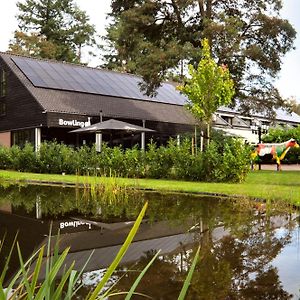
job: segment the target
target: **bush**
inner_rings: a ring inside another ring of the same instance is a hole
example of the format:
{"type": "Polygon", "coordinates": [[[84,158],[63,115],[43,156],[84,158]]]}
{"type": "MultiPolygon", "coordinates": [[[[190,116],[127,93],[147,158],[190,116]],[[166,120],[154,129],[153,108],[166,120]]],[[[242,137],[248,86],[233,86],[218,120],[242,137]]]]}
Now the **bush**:
{"type": "Polygon", "coordinates": [[[11,148],[4,147],[0,147],[0,168],[3,169],[12,169],[11,149],[11,148]]]}
{"type": "Polygon", "coordinates": [[[151,142],[148,146],[148,150],[145,153],[145,173],[146,177],[153,178],[169,178],[170,176],[171,171],[172,167],[172,159],[169,154],[168,148],[162,146],[158,147],[155,143],[151,142]]]}
{"type": "Polygon", "coordinates": [[[146,174],[145,152],[140,150],[137,146],[135,146],[131,149],[126,149],[123,162],[124,162],[124,167],[126,171],[126,175],[129,177],[134,177],[143,178],[147,175],[146,174]]]}
{"type": "Polygon", "coordinates": [[[49,173],[62,173],[86,175],[117,176],[139,178],[156,178],[177,179],[220,182],[224,181],[239,182],[245,179],[246,174],[249,170],[249,150],[241,141],[223,136],[219,136],[215,141],[211,141],[205,152],[198,152],[195,156],[191,152],[191,143],[189,139],[184,139],[179,147],[175,140],[170,140],[167,146],[163,146],[157,147],[156,143],[150,143],[146,151],[142,151],[136,146],[131,149],[124,150],[120,147],[109,148],[103,143],[102,152],[98,153],[94,147],[90,147],[84,146],[76,150],[71,147],[55,142],[42,143],[38,154],[35,153],[33,148],[29,143],[22,149],[17,146],[9,148],[0,147],[0,168],[5,169],[12,169],[22,171],[49,173]]]}
{"type": "Polygon", "coordinates": [[[205,181],[224,182],[241,182],[245,180],[246,176],[249,171],[250,161],[250,154],[251,150],[242,140],[231,137],[226,136],[221,133],[216,133],[213,135],[214,139],[209,145],[206,150],[203,154],[203,176],[205,181]]]}
{"type": "Polygon", "coordinates": [[[38,157],[39,157],[40,171],[42,173],[60,173],[64,172],[69,173],[75,173],[77,165],[75,158],[76,158],[75,151],[74,149],[64,144],[60,144],[56,142],[51,142],[47,143],[45,142],[41,144],[38,157]]]}
{"type": "Polygon", "coordinates": [[[33,147],[30,143],[26,143],[24,147],[21,150],[17,145],[14,149],[13,153],[14,159],[13,158],[14,169],[25,172],[36,172],[39,168],[38,159],[33,147]]]}
{"type": "Polygon", "coordinates": [[[224,177],[223,181],[237,182],[241,182],[245,180],[246,176],[249,171],[250,159],[250,150],[241,140],[237,139],[232,139],[226,143],[224,147],[224,152],[222,161],[223,169],[222,167],[224,177]]]}

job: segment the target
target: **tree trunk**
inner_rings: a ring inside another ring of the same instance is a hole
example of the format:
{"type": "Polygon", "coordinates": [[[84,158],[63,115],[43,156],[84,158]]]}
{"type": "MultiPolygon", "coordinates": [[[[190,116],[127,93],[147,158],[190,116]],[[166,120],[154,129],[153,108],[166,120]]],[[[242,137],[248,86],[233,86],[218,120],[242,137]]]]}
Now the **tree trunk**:
{"type": "Polygon", "coordinates": [[[211,122],[207,121],[207,145],[209,145],[210,141],[210,123],[211,122]]]}

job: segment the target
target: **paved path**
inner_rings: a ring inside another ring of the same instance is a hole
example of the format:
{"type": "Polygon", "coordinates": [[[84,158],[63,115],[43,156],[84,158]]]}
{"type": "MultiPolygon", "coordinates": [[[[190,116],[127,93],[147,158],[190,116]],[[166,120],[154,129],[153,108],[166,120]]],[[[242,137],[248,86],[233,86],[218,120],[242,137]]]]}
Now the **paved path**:
{"type": "MultiPolygon", "coordinates": [[[[300,171],[300,164],[295,164],[287,165],[283,164],[281,165],[282,167],[282,171],[300,171]]],[[[276,165],[275,163],[273,164],[262,164],[261,167],[262,170],[272,170],[276,171],[276,165]]]]}

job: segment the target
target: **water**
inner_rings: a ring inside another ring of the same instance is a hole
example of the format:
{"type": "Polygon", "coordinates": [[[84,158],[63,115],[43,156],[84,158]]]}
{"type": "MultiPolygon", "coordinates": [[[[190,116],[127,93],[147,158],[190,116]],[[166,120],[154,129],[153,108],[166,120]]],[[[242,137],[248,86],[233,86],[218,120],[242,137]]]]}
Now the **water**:
{"type": "MultiPolygon", "coordinates": [[[[66,260],[68,265],[75,259],[77,269],[81,269],[94,248],[94,254],[88,263],[81,279],[84,285],[77,298],[82,299],[103,275],[105,269],[111,262],[123,242],[145,201],[149,200],[149,208],[134,242],[125,256],[120,267],[111,279],[110,285],[116,284],[114,289],[120,291],[128,291],[139,273],[160,248],[161,253],[144,277],[137,291],[150,296],[155,299],[177,299],[197,248],[201,245],[200,260],[194,274],[187,299],[299,299],[300,277],[299,212],[291,207],[281,203],[269,207],[264,204],[241,199],[216,198],[177,194],[142,193],[135,191],[127,191],[124,195],[118,191],[109,196],[92,190],[64,187],[30,186],[10,186],[0,187],[0,238],[6,233],[6,237],[0,260],[1,272],[9,246],[18,230],[18,238],[24,257],[29,257],[36,247],[47,242],[50,226],[54,234],[60,228],[60,244],[61,252],[67,245],[71,248],[66,260]]],[[[18,269],[18,260],[16,252],[11,261],[8,278],[18,269]]],[[[133,299],[145,299],[136,295],[133,299]]],[[[124,299],[121,295],[115,299],[124,299]]]]}

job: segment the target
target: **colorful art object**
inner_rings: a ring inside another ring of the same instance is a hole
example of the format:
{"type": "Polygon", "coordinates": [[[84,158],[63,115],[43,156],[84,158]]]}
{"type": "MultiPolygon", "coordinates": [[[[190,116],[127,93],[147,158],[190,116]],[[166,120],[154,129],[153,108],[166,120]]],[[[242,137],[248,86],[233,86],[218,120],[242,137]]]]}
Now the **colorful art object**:
{"type": "Polygon", "coordinates": [[[281,159],[282,161],[290,148],[294,147],[298,148],[299,146],[295,139],[291,139],[287,141],[282,143],[265,143],[258,144],[255,150],[251,155],[251,159],[253,163],[258,157],[261,157],[268,154],[272,155],[272,157],[276,162],[277,166],[277,170],[280,171],[281,169],[281,159]]]}

